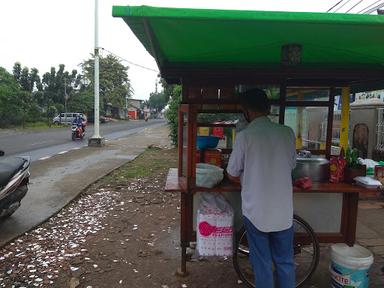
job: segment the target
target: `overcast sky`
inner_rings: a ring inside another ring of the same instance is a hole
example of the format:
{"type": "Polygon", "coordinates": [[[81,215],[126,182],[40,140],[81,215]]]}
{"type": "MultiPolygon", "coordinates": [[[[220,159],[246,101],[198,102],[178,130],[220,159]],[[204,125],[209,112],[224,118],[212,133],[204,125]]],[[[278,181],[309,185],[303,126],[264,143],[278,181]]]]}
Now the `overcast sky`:
{"type": "MultiPolygon", "coordinates": [[[[15,62],[20,62],[22,66],[35,67],[39,70],[41,76],[53,66],[57,68],[59,64],[65,64],[67,70],[79,69],[78,64],[89,58],[94,48],[94,0],[0,0],[0,42],[0,66],[11,72],[15,62]]],[[[112,17],[112,5],[146,5],[168,7],[181,7],[227,9],[287,11],[312,11],[325,12],[340,0],[236,0],[146,0],[133,0],[129,1],[113,0],[99,0],[99,46],[111,51],[125,59],[157,70],[156,63],[136,38],[122,19],[112,17]]],[[[123,61],[124,65],[130,66],[129,74],[135,93],[134,98],[143,99],[148,99],[150,92],[154,91],[157,73],[133,66],[123,61]]],[[[339,12],[345,12],[360,0],[344,0],[345,5],[339,12]]],[[[350,12],[356,12],[374,2],[376,0],[365,0],[350,12]]],[[[106,52],[101,51],[105,56],[106,52]]]]}

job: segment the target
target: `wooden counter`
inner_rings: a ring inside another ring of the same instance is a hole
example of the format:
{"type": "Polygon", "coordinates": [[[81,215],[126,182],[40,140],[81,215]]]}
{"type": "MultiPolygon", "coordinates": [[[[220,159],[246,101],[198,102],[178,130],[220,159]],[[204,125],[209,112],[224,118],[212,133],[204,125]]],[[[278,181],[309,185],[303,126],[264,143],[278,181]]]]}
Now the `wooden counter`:
{"type": "MultiPolygon", "coordinates": [[[[341,224],[339,232],[331,233],[316,233],[320,243],[345,243],[349,245],[353,245],[355,241],[357,218],[359,195],[372,194],[378,189],[368,189],[355,184],[343,183],[325,183],[315,182],[311,188],[306,190],[295,187],[293,189],[293,193],[342,193],[342,199],[341,224]]],[[[241,192],[241,187],[225,179],[218,185],[213,188],[207,188],[201,187],[191,188],[188,194],[186,177],[178,177],[178,168],[171,168],[168,173],[165,188],[165,192],[178,192],[181,196],[182,209],[181,218],[183,234],[182,239],[191,241],[196,239],[193,233],[192,225],[193,193],[200,192],[241,192]]]]}
{"type": "MultiPolygon", "coordinates": [[[[295,187],[293,189],[293,193],[311,193],[315,192],[324,193],[359,193],[360,195],[369,194],[370,195],[378,189],[370,189],[360,186],[356,184],[342,183],[332,183],[326,182],[322,183],[318,182],[314,182],[312,187],[310,189],[306,190],[295,187]]],[[[178,177],[178,168],[171,168],[168,173],[165,188],[165,192],[186,192],[186,178],[182,177],[178,177]]],[[[220,184],[212,188],[197,187],[193,189],[193,192],[240,192],[241,186],[231,182],[226,179],[224,179],[220,184]]]]}

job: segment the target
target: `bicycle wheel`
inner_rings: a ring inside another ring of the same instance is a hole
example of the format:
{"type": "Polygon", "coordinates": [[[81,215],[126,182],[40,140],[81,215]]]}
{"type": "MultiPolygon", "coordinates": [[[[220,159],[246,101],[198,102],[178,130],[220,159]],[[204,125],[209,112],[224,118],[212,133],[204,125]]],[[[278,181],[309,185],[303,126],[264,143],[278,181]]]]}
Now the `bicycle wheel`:
{"type": "MultiPolygon", "coordinates": [[[[296,287],[301,287],[311,276],[317,267],[319,260],[319,252],[320,254],[319,244],[316,235],[311,227],[301,217],[294,215],[293,223],[295,232],[294,241],[294,256],[296,279],[296,287]]],[[[237,237],[235,237],[235,246],[233,257],[233,265],[239,277],[247,287],[255,287],[252,267],[249,260],[249,250],[244,225],[239,232],[237,237]]]]}

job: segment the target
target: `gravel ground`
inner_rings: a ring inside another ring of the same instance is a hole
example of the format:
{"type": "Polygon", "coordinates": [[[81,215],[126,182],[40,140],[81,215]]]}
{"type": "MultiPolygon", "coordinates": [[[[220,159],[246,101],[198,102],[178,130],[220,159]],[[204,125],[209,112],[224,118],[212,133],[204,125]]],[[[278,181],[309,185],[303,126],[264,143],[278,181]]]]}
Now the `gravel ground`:
{"type": "MultiPolygon", "coordinates": [[[[110,174],[84,191],[78,198],[45,223],[0,249],[0,287],[68,287],[73,288],[120,287],[201,288],[218,287],[222,288],[243,287],[233,268],[231,258],[220,257],[214,258],[197,258],[193,255],[187,266],[189,275],[183,279],[175,274],[180,265],[179,231],[180,219],[180,203],[178,194],[164,192],[165,179],[169,168],[177,166],[176,150],[152,148],[131,162],[110,174]]],[[[319,283],[329,283],[328,259],[318,268],[309,287],[314,288],[330,287],[319,283]]],[[[326,246],[323,255],[327,253],[326,246]]]]}
{"type": "Polygon", "coordinates": [[[17,287],[27,287],[31,286],[40,287],[51,284],[53,285],[62,272],[68,270],[75,272],[80,268],[71,265],[72,260],[82,258],[86,259],[87,251],[85,244],[90,235],[94,235],[105,228],[105,219],[116,209],[124,209],[119,201],[119,193],[101,188],[91,195],[85,195],[53,217],[46,223],[40,227],[28,233],[6,246],[0,253],[1,268],[0,277],[0,287],[9,287],[14,284],[17,287]]]}

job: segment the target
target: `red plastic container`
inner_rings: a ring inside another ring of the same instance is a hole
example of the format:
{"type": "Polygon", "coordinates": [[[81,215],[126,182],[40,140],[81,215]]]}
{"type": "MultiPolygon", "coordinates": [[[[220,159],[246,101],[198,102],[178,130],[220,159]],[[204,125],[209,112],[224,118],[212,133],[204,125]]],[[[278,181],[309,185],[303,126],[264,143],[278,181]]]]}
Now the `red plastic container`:
{"type": "Polygon", "coordinates": [[[212,130],[212,135],[220,138],[221,139],[225,138],[224,137],[224,128],[220,127],[213,127],[212,130]]]}
{"type": "Polygon", "coordinates": [[[204,163],[206,163],[214,165],[221,167],[222,163],[221,157],[221,153],[220,149],[212,149],[208,150],[204,150],[204,163]]]}
{"type": "Polygon", "coordinates": [[[375,166],[374,170],[374,174],[375,178],[381,182],[383,185],[384,181],[384,166],[377,166],[379,165],[375,166]]]}

